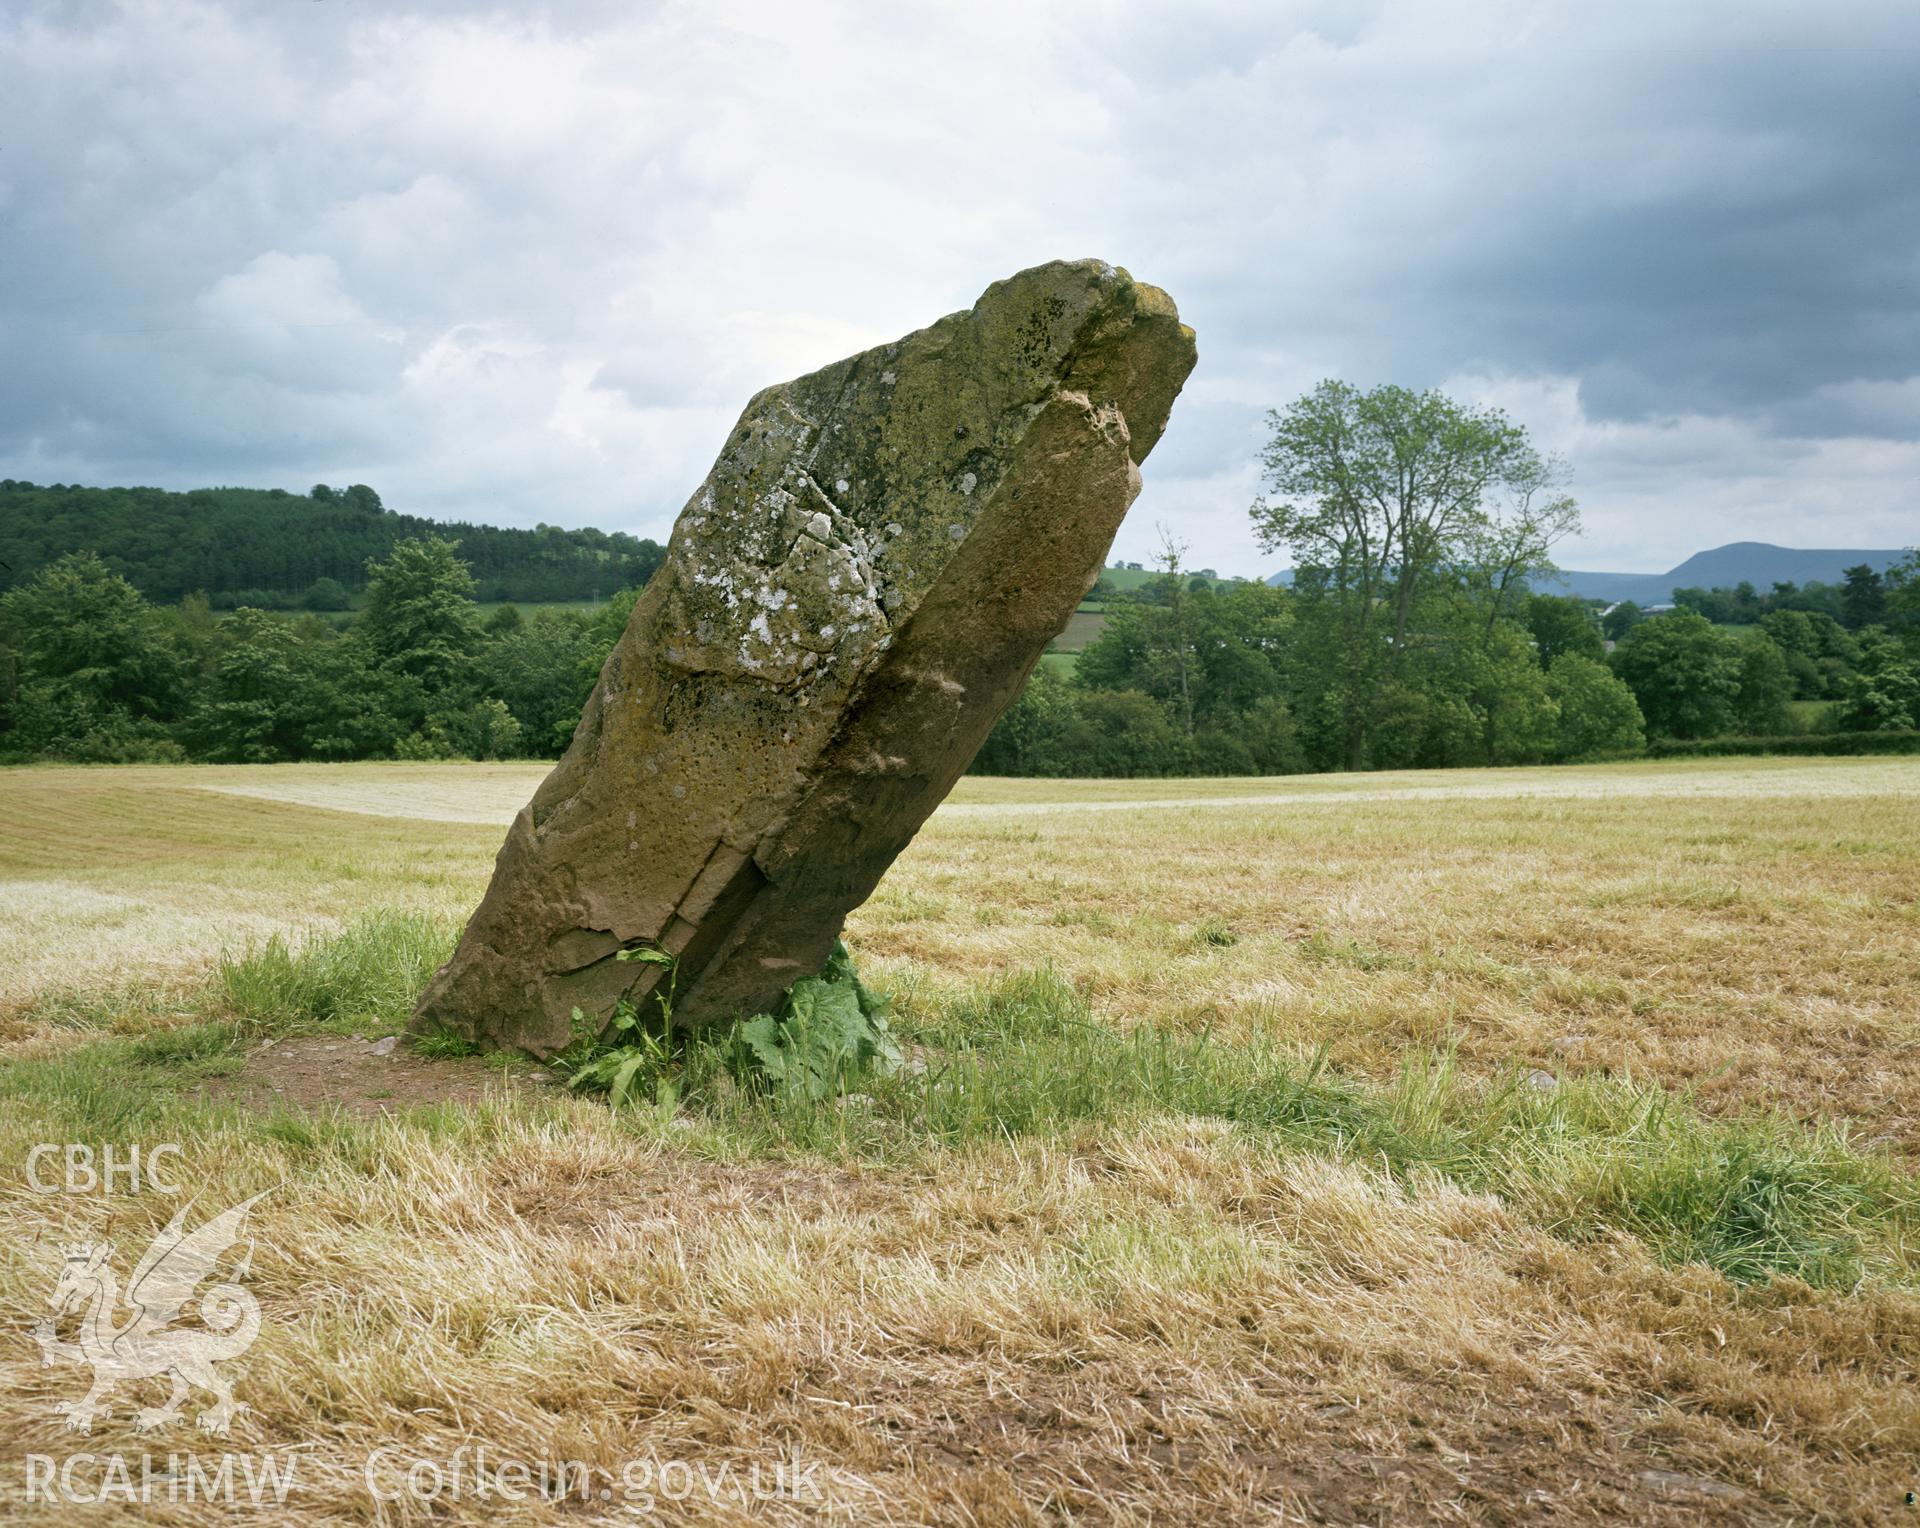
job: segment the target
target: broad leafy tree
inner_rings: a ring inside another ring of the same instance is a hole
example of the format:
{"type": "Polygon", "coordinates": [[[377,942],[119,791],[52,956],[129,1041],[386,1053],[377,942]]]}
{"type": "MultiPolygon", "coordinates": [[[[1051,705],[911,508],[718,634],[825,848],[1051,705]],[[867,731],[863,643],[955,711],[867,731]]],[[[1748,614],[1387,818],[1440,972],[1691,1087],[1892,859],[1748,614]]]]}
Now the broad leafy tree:
{"type": "Polygon", "coordinates": [[[1634,626],[1612,654],[1612,667],[1633,692],[1652,735],[1686,739],[1714,737],[1733,730],[1741,681],[1741,657],[1736,642],[1697,612],[1680,610],[1647,619],[1634,626]]]}
{"type": "Polygon", "coordinates": [[[1771,639],[1760,633],[1752,633],[1739,641],[1740,677],[1735,706],[1737,723],[1741,731],[1754,736],[1776,735],[1792,730],[1787,702],[1793,697],[1793,682],[1784,653],[1771,639]]]}
{"type": "Polygon", "coordinates": [[[7,690],[0,749],[15,757],[47,756],[102,761],[177,756],[164,727],[192,683],[192,663],[174,631],[133,586],[90,552],[64,557],[0,599],[0,650],[4,650],[7,690]]]}
{"type": "Polygon", "coordinates": [[[385,562],[369,562],[367,598],[354,630],[381,663],[395,672],[417,679],[436,696],[460,689],[468,682],[480,637],[473,599],[475,585],[467,564],[458,558],[456,544],[440,537],[423,537],[399,543],[385,562]]]}
{"type": "Polygon", "coordinates": [[[1834,714],[1837,725],[1847,731],[1879,731],[1920,727],[1920,656],[1892,635],[1882,631],[1870,631],[1862,638],[1859,669],[1845,683],[1834,714]]]}
{"type": "Polygon", "coordinates": [[[1369,763],[1371,736],[1388,719],[1405,732],[1410,651],[1424,639],[1418,605],[1436,578],[1448,584],[1479,581],[1482,610],[1489,621],[1501,618],[1503,601],[1530,575],[1545,570],[1552,540],[1578,525],[1572,500],[1561,491],[1563,471],[1532,448],[1524,429],[1496,409],[1465,406],[1441,394],[1385,385],[1368,391],[1330,380],[1269,418],[1272,434],[1262,458],[1266,493],[1250,511],[1262,546],[1294,556],[1297,582],[1332,628],[1324,648],[1324,685],[1312,704],[1338,727],[1344,763],[1354,769],[1369,763]]]}
{"type": "Polygon", "coordinates": [[[1646,618],[1645,613],[1635,601],[1627,600],[1616,603],[1606,611],[1601,620],[1602,632],[1605,640],[1617,642],[1622,641],[1634,627],[1646,618]]]}
{"type": "Polygon", "coordinates": [[[1599,662],[1604,656],[1604,646],[1599,623],[1593,607],[1574,597],[1533,595],[1526,603],[1525,619],[1542,667],[1549,667],[1559,656],[1571,654],[1599,662]]]}
{"type": "Polygon", "coordinates": [[[1567,760],[1640,749],[1645,739],[1645,721],[1631,690],[1601,661],[1569,651],[1554,658],[1546,673],[1547,689],[1556,709],[1556,733],[1553,758],[1567,760]]]}

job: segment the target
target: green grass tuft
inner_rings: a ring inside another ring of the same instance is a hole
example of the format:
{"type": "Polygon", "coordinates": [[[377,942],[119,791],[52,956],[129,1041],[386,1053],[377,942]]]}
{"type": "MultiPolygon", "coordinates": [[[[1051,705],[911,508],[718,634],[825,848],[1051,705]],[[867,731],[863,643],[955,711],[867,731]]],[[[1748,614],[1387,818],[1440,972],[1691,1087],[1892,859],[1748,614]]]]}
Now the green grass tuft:
{"type": "Polygon", "coordinates": [[[1519,1071],[1482,1083],[1461,1076],[1448,1053],[1417,1053],[1391,1087],[1374,1087],[1332,1073],[1324,1059],[1145,1026],[1126,1032],[1092,1019],[1084,998],[1050,969],[1015,972],[959,994],[926,1016],[913,1037],[924,1049],[924,1067],[868,1080],[857,1110],[836,1102],[758,1098],[714,1086],[719,1068],[688,1052],[687,1103],[748,1151],[783,1146],[889,1157],[1025,1136],[1066,1136],[1089,1124],[1127,1123],[1171,1115],[1230,1121],[1256,1150],[1314,1153],[1361,1164],[1411,1193],[1438,1176],[1470,1192],[1494,1195],[1555,1235],[1577,1242],[1630,1233],[1668,1263],[1702,1262],[1741,1282],[1787,1274],[1826,1287],[1850,1287],[1868,1278],[1911,1284],[1917,1271],[1908,1249],[1920,1232],[1920,1182],[1881,1154],[1859,1148],[1837,1124],[1810,1129],[1782,1116],[1710,1119],[1685,1098],[1601,1076],[1560,1080],[1550,1091],[1519,1071]]]}
{"type": "MultiPolygon", "coordinates": [[[[1823,1287],[1916,1282],[1911,1248],[1920,1238],[1920,1181],[1883,1154],[1858,1146],[1839,1123],[1810,1127],[1780,1115],[1709,1118],[1687,1097],[1601,1075],[1544,1080],[1516,1070],[1490,1079],[1465,1076],[1449,1052],[1415,1052],[1392,1085],[1370,1085],[1264,1040],[1239,1043],[1147,1024],[1125,1030],[1094,1018],[1084,995],[1049,966],[1008,973],[933,1001],[911,1001],[898,1024],[914,1055],[910,1065],[835,1071],[831,1088],[756,1086],[742,1075],[739,1031],[707,1030],[646,1062],[645,1085],[621,1088],[651,1105],[620,1116],[639,1132],[692,1124],[704,1147],[733,1155],[796,1150],[906,1162],[1020,1137],[1068,1138],[1085,1129],[1183,1116],[1229,1123],[1252,1152],[1317,1154],[1359,1165],[1410,1194],[1440,1180],[1499,1199],[1536,1225],[1575,1243],[1630,1234],[1668,1263],[1703,1263],[1740,1282],[1789,1275],[1823,1287]]],[[[237,1066],[241,1037],[267,1029],[394,1027],[453,940],[448,921],[388,912],[295,945],[276,939],[221,964],[214,995],[233,1018],[97,1039],[42,1060],[18,1060],[0,1070],[0,1095],[106,1139],[156,1118],[195,1081],[237,1066]]],[[[277,1116],[259,1128],[284,1145],[354,1150],[358,1128],[345,1120],[277,1116]]],[[[471,1051],[451,1036],[415,1042],[429,1056],[471,1051]]],[[[1326,958],[1350,962],[1367,951],[1326,940],[1326,958]]]]}
{"type": "Polygon", "coordinates": [[[383,911],[365,915],[335,932],[292,941],[277,935],[237,956],[222,957],[217,982],[228,1010],[259,1031],[277,1033],[318,1028],[348,1033],[376,1030],[385,1034],[406,1020],[422,986],[451,951],[458,934],[458,923],[446,917],[403,911],[383,911]]]}
{"type": "Polygon", "coordinates": [[[428,1059],[439,1060],[453,1060],[484,1054],[484,1047],[451,1030],[439,1029],[428,1033],[412,1036],[407,1043],[416,1053],[428,1059]]]}

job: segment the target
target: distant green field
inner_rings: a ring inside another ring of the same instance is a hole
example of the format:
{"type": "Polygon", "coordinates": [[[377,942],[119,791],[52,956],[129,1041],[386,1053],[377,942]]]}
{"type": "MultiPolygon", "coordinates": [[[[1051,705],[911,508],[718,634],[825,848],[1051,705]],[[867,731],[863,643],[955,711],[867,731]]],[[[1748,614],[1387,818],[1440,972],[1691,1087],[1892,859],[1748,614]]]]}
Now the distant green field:
{"type": "MultiPolygon", "coordinates": [[[[1133,569],[1114,567],[1107,567],[1102,570],[1101,578],[1112,588],[1119,591],[1130,592],[1141,588],[1162,575],[1159,570],[1152,568],[1133,569]]],[[[1227,585],[1246,582],[1247,580],[1230,576],[1211,579],[1216,584],[1227,585]]],[[[1189,578],[1197,570],[1187,570],[1189,578]]]]}
{"type": "MultiPolygon", "coordinates": [[[[483,622],[506,604],[512,604],[527,618],[546,611],[591,611],[605,604],[606,600],[592,601],[520,602],[516,601],[476,603],[475,608],[478,619],[483,622]]],[[[345,627],[353,621],[365,597],[357,593],[353,598],[353,608],[341,611],[314,612],[322,619],[337,627],[345,627]]],[[[303,612],[289,611],[288,615],[297,615],[303,612]]],[[[216,612],[223,615],[230,612],[216,612]]]]}
{"type": "Polygon", "coordinates": [[[1051,645],[1051,651],[1076,654],[1090,644],[1104,629],[1107,618],[1103,612],[1089,611],[1083,607],[1070,617],[1066,627],[1051,645]]]}
{"type": "Polygon", "coordinates": [[[590,601],[525,602],[513,601],[487,603],[477,603],[475,607],[482,621],[508,603],[517,607],[523,616],[530,617],[538,613],[552,611],[592,611],[606,604],[606,600],[590,601]]]}

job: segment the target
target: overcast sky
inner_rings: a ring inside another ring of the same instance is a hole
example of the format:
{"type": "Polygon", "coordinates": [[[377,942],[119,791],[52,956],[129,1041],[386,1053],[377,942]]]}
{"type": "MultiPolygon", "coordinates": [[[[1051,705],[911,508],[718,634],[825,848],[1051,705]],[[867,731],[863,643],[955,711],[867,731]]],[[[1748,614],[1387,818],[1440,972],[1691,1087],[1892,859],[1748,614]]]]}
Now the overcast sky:
{"type": "Polygon", "coordinates": [[[1587,531],[1560,553],[1569,566],[1656,570],[1725,540],[1892,548],[1920,535],[1920,4],[1631,4],[1005,4],[465,4],[377,0],[131,0],[121,4],[4,0],[0,29],[0,477],[171,487],[369,482],[394,509],[511,524],[589,524],[663,537],[751,391],[966,307],[991,280],[1051,257],[1100,256],[1170,290],[1198,334],[1201,362],[1152,458],[1115,555],[1144,558],[1164,522],[1221,572],[1270,571],[1248,528],[1265,413],[1327,376],[1430,387],[1500,404],[1573,465],[1587,531]]]}

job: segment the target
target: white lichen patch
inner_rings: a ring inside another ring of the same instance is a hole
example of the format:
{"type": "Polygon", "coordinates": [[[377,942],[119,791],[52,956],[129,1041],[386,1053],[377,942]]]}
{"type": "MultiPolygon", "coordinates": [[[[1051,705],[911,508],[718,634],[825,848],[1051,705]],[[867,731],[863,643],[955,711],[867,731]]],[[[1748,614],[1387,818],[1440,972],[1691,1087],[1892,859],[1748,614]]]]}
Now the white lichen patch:
{"type": "Polygon", "coordinates": [[[864,652],[875,634],[885,628],[880,585],[869,560],[839,538],[844,524],[825,512],[816,512],[800,527],[790,547],[772,567],[739,560],[684,568],[689,587],[705,596],[700,618],[690,622],[691,640],[674,648],[674,661],[686,668],[737,672],[782,686],[823,673],[821,659],[842,652],[864,652]]]}
{"type": "MultiPolygon", "coordinates": [[[[676,533],[671,553],[676,573],[669,661],[687,671],[732,673],[796,691],[797,700],[817,689],[827,675],[851,673],[845,665],[864,663],[889,625],[887,610],[901,603],[875,569],[882,538],[843,509],[855,473],[841,446],[824,444],[821,427],[801,417],[788,396],[769,397],[741,433],[747,436],[702,489],[676,533]]],[[[890,536],[903,534],[898,522],[888,525],[890,536]]]]}

